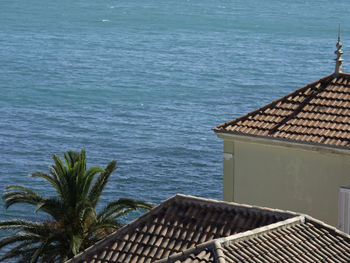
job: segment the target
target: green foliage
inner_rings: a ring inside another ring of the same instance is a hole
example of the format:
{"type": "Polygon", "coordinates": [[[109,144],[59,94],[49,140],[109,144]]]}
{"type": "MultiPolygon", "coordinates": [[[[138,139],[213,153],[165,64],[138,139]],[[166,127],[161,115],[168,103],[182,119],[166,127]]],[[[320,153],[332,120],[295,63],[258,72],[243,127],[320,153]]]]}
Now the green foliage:
{"type": "Polygon", "coordinates": [[[0,230],[10,230],[11,234],[0,240],[0,250],[9,245],[10,250],[1,257],[0,262],[9,259],[17,259],[17,263],[26,262],[46,262],[50,263],[63,262],[79,253],[122,226],[118,218],[136,209],[151,209],[152,205],[147,202],[124,198],[109,203],[99,212],[95,211],[97,204],[110,176],[116,169],[116,161],[111,161],[105,169],[98,167],[92,167],[87,170],[85,150],[79,153],[70,151],[63,154],[65,165],[57,155],[53,155],[54,165],[50,166],[50,174],[39,172],[32,173],[30,177],[38,177],[49,183],[57,193],[57,197],[45,197],[25,187],[17,185],[8,186],[2,198],[5,202],[5,208],[21,203],[35,205],[35,212],[41,211],[49,215],[49,220],[37,222],[17,219],[0,222],[0,230]]]}

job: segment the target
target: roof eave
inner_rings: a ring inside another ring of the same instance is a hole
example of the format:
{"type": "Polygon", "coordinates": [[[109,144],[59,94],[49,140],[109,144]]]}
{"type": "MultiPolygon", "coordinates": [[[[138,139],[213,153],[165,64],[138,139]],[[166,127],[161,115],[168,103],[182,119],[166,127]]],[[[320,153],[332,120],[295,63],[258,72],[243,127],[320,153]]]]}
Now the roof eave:
{"type": "Polygon", "coordinates": [[[252,141],[277,145],[283,146],[300,148],[315,151],[323,151],[335,153],[340,154],[345,154],[350,155],[350,148],[345,146],[339,146],[327,144],[309,142],[289,139],[269,136],[257,135],[238,132],[229,131],[222,129],[215,128],[211,130],[213,130],[219,138],[234,138],[252,141]]]}

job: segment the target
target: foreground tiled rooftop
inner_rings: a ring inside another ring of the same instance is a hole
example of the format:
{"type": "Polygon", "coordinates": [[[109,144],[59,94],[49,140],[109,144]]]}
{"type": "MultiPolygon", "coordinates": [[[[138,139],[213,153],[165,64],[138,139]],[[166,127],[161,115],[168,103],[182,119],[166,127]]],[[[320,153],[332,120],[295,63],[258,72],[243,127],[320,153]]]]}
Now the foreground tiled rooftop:
{"type": "Polygon", "coordinates": [[[202,243],[219,238],[224,237],[281,221],[294,216],[292,213],[286,213],[269,209],[264,209],[230,203],[204,199],[180,195],[176,195],[162,203],[157,207],[135,221],[116,232],[101,242],[92,247],[70,262],[89,262],[93,263],[102,262],[133,262],[146,263],[168,257],[173,254],[192,248],[202,243]]]}
{"type": "Polygon", "coordinates": [[[293,141],[297,142],[349,148],[350,146],[350,74],[344,73],[330,75],[307,85],[269,104],[238,118],[228,121],[223,124],[216,126],[215,133],[226,133],[240,135],[256,136],[273,139],[293,141]]]}
{"type": "Polygon", "coordinates": [[[193,263],[258,262],[350,262],[350,237],[334,228],[306,216],[284,211],[249,206],[182,195],[177,195],[162,203],[143,216],[134,221],[67,262],[86,263],[138,262],[175,263],[193,263]]]}
{"type": "Polygon", "coordinates": [[[289,262],[303,263],[320,262],[350,262],[350,241],[349,236],[336,230],[313,219],[303,216],[299,216],[294,218],[290,219],[264,227],[243,233],[205,243],[197,247],[155,262],[156,263],[234,263],[252,262],[256,263],[289,262]]]}

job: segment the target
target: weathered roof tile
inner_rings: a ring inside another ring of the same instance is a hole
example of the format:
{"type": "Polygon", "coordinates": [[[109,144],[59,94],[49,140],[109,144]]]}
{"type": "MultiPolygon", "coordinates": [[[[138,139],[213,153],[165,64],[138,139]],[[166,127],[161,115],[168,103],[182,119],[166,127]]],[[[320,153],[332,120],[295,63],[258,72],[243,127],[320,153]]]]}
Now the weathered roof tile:
{"type": "Polygon", "coordinates": [[[350,262],[350,236],[307,216],[263,208],[259,208],[179,195],[165,201],[159,206],[137,220],[116,232],[104,240],[69,261],[69,263],[113,263],[117,262],[122,263],[236,263],[242,262],[257,263],[288,262],[306,263],[313,262],[350,262]]]}
{"type": "MultiPolygon", "coordinates": [[[[79,256],[73,259],[69,262],[92,262],[95,258],[105,263],[118,262],[128,263],[133,262],[146,263],[165,258],[182,251],[193,248],[202,243],[248,230],[258,227],[276,222],[295,216],[295,214],[275,211],[266,209],[259,209],[252,207],[223,202],[205,200],[198,198],[177,195],[163,203],[144,216],[114,233],[103,241],[92,247],[79,256]]],[[[212,262],[209,256],[206,262],[212,262]]],[[[196,255],[192,258],[197,260],[196,255]]]]}

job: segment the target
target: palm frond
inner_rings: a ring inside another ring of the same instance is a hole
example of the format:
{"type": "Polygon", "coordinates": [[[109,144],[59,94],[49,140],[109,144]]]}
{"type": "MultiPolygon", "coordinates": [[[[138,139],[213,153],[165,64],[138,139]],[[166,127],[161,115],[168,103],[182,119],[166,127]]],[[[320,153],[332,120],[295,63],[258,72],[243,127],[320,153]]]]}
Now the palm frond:
{"type": "Polygon", "coordinates": [[[55,176],[51,175],[41,172],[37,171],[37,172],[32,173],[31,172],[30,177],[38,177],[43,179],[50,183],[52,187],[54,187],[56,189],[57,193],[61,194],[63,189],[62,190],[62,186],[55,176]]]}
{"type": "Polygon", "coordinates": [[[88,232],[91,236],[94,232],[100,232],[105,229],[112,229],[116,230],[122,227],[124,225],[118,221],[118,220],[113,219],[109,218],[99,222],[95,222],[94,224],[89,227],[88,232]]]}
{"type": "Polygon", "coordinates": [[[15,189],[22,190],[20,191],[8,191],[3,194],[2,198],[5,202],[5,205],[4,205],[6,209],[13,205],[13,204],[20,203],[25,203],[33,205],[36,205],[43,202],[45,199],[39,194],[38,194],[27,188],[15,185],[11,185],[6,188],[8,190],[15,189]]]}
{"type": "Polygon", "coordinates": [[[85,242],[85,248],[86,248],[92,245],[98,241],[104,238],[115,231],[121,228],[123,225],[118,221],[117,220],[108,218],[101,222],[94,222],[94,224],[90,225],[88,229],[87,228],[86,237],[89,237],[88,238],[85,242]]]}
{"type": "Polygon", "coordinates": [[[23,192],[8,192],[3,195],[2,199],[5,201],[4,206],[6,209],[15,204],[20,203],[24,203],[36,206],[36,207],[34,211],[36,212],[40,210],[41,210],[49,214],[54,218],[57,219],[61,218],[62,214],[63,207],[62,203],[59,199],[55,198],[51,198],[47,199],[37,194],[35,195],[23,192]]]}
{"type": "Polygon", "coordinates": [[[40,210],[52,216],[52,218],[58,221],[62,219],[64,216],[65,211],[64,210],[65,208],[63,203],[62,200],[56,197],[50,197],[52,198],[45,199],[45,201],[36,207],[36,211],[38,211],[40,210]]]}
{"type": "Polygon", "coordinates": [[[104,170],[98,177],[96,181],[92,187],[89,193],[88,197],[88,201],[95,207],[97,204],[104,188],[107,183],[110,176],[116,169],[116,164],[118,163],[114,160],[110,162],[104,170]]]}
{"type": "Polygon", "coordinates": [[[70,151],[63,153],[63,156],[65,160],[67,170],[69,171],[72,167],[72,165],[74,162],[74,158],[75,152],[71,151],[70,151]]]}
{"type": "Polygon", "coordinates": [[[0,249],[5,246],[19,242],[20,242],[23,244],[37,242],[41,239],[36,235],[20,232],[13,235],[8,236],[1,239],[0,240],[0,249]],[[24,242],[25,241],[27,242],[24,242]]]}
{"type": "Polygon", "coordinates": [[[115,218],[119,217],[127,213],[137,209],[141,209],[148,210],[153,209],[154,205],[148,202],[143,201],[139,200],[135,200],[130,198],[121,198],[116,201],[108,203],[105,207],[97,216],[98,219],[104,218],[108,218],[114,214],[116,214],[115,218]]]}
{"type": "Polygon", "coordinates": [[[58,173],[57,169],[53,166],[49,166],[50,173],[59,186],[60,191],[58,193],[60,197],[61,197],[64,201],[66,197],[68,193],[69,195],[69,190],[67,186],[68,184],[67,179],[65,175],[59,174],[58,173]]]}
{"type": "Polygon", "coordinates": [[[34,244],[34,242],[26,241],[24,242],[22,242],[16,246],[12,248],[8,251],[0,258],[0,262],[4,261],[8,259],[15,258],[20,258],[17,263],[22,262],[29,262],[31,258],[31,251],[34,251],[34,249],[30,247],[34,244]]]}
{"type": "Polygon", "coordinates": [[[50,226],[50,224],[43,223],[39,222],[35,222],[24,220],[19,219],[15,219],[13,220],[1,221],[0,224],[0,230],[6,229],[11,230],[11,229],[19,231],[25,231],[28,233],[30,233],[44,236],[51,231],[50,226]]]}
{"type": "Polygon", "coordinates": [[[35,195],[41,196],[40,195],[30,189],[29,188],[18,185],[10,185],[5,188],[7,190],[13,189],[17,189],[32,195],[34,196],[35,195]]]}
{"type": "Polygon", "coordinates": [[[40,256],[42,256],[43,253],[45,249],[49,244],[50,242],[50,238],[46,239],[45,241],[41,242],[40,246],[37,247],[35,251],[32,255],[30,263],[36,263],[38,260],[40,256]]]}
{"type": "Polygon", "coordinates": [[[93,180],[98,173],[103,173],[105,170],[97,166],[93,167],[92,167],[86,172],[84,184],[82,191],[82,195],[85,199],[87,196],[89,191],[93,180]]]}
{"type": "Polygon", "coordinates": [[[54,160],[55,165],[52,166],[56,171],[58,175],[66,175],[67,173],[67,169],[64,165],[62,161],[59,156],[55,155],[52,155],[52,159],[54,160]]]}
{"type": "Polygon", "coordinates": [[[42,262],[48,263],[59,262],[64,262],[68,260],[68,258],[66,254],[66,251],[61,247],[56,247],[58,246],[54,244],[50,244],[46,247],[45,252],[42,256],[42,262]]]}

